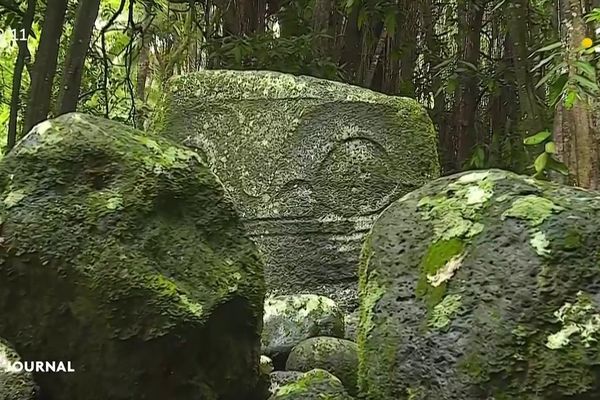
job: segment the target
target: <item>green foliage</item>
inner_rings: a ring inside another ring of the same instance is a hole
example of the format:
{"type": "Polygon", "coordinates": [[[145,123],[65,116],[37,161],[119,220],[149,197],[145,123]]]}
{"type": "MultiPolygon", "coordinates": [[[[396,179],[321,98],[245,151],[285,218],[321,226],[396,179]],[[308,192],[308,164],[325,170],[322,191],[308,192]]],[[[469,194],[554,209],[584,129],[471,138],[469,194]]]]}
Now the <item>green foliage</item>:
{"type": "Polygon", "coordinates": [[[543,144],[543,150],[537,156],[532,167],[535,169],[534,177],[540,179],[548,179],[550,171],[555,171],[564,175],[568,175],[568,170],[567,166],[555,157],[556,149],[556,145],[552,138],[552,132],[549,130],[544,130],[526,138],[522,141],[525,145],[538,147],[543,144]]]}
{"type": "Polygon", "coordinates": [[[271,32],[246,37],[229,37],[207,44],[207,50],[223,66],[230,69],[262,69],[290,73],[298,75],[309,75],[329,79],[338,79],[340,74],[338,66],[329,58],[319,56],[316,52],[315,40],[320,36],[311,33],[298,36],[286,37],[278,37],[271,32]]]}

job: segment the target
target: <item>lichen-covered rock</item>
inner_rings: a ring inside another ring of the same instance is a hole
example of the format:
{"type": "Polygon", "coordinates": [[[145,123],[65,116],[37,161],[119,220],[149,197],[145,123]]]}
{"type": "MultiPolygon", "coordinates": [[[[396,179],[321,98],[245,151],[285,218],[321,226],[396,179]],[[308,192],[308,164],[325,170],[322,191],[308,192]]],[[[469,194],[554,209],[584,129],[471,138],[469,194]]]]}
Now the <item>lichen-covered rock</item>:
{"type": "Polygon", "coordinates": [[[297,381],[304,375],[304,372],[296,371],[274,371],[270,373],[270,386],[269,390],[270,394],[274,394],[280,387],[297,381]]]}
{"type": "Polygon", "coordinates": [[[298,77],[274,72],[204,71],[192,75],[177,77],[171,81],[155,123],[155,129],[201,151],[231,194],[251,234],[266,255],[268,288],[279,293],[316,293],[332,297],[343,307],[353,308],[351,302],[356,302],[357,263],[364,234],[369,230],[375,217],[391,202],[439,175],[436,150],[436,136],[426,110],[414,100],[383,95],[361,88],[309,77],[298,77]],[[353,296],[346,298],[337,296],[353,289],[353,296]]]}
{"type": "Polygon", "coordinates": [[[347,393],[339,379],[325,370],[315,369],[305,373],[299,379],[278,388],[275,393],[271,396],[269,400],[352,400],[353,398],[347,393]]]}
{"type": "Polygon", "coordinates": [[[345,331],[344,338],[352,341],[356,342],[357,338],[357,334],[360,316],[360,311],[361,310],[357,309],[344,316],[345,331]]]}
{"type": "Polygon", "coordinates": [[[32,374],[28,372],[16,370],[14,363],[22,360],[10,345],[5,341],[0,338],[0,400],[37,400],[39,391],[33,380],[32,374]]]}
{"type": "Polygon", "coordinates": [[[348,392],[352,395],[356,395],[357,391],[357,370],[358,366],[357,349],[356,343],[348,340],[330,337],[314,337],[306,340],[294,347],[290,353],[286,363],[286,370],[307,371],[318,368],[325,370],[331,373],[341,381],[348,392]]]}
{"type": "Polygon", "coordinates": [[[111,121],[79,114],[69,114],[37,125],[0,164],[0,335],[9,340],[25,360],[69,360],[76,372],[67,374],[39,374],[34,377],[44,395],[54,399],[118,400],[123,399],[245,399],[258,381],[264,286],[261,263],[252,242],[246,236],[235,211],[214,174],[197,159],[197,155],[162,138],[150,136],[111,121]]]}
{"type": "Polygon", "coordinates": [[[440,179],[409,194],[389,207],[376,222],[365,245],[361,267],[361,317],[359,331],[359,384],[361,392],[368,400],[479,400],[483,399],[556,400],[590,400],[600,398],[600,251],[600,193],[538,181],[499,170],[464,173],[440,179]]]}
{"type": "Polygon", "coordinates": [[[272,358],[276,369],[282,369],[288,354],[294,346],[311,337],[321,336],[344,337],[344,324],[342,312],[333,300],[322,296],[312,295],[283,295],[266,298],[264,312],[264,324],[262,334],[262,352],[272,358]]]}

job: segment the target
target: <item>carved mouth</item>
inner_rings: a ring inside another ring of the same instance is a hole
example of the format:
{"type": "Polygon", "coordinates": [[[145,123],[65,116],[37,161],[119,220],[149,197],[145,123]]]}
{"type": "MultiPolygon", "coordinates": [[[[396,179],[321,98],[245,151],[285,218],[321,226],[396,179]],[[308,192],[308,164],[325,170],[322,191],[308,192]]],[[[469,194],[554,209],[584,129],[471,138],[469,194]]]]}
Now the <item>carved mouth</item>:
{"type": "Polygon", "coordinates": [[[319,218],[312,217],[298,218],[263,218],[249,219],[244,221],[249,234],[254,237],[269,236],[282,236],[319,235],[326,236],[335,241],[350,241],[361,239],[369,231],[373,224],[379,213],[352,217],[326,216],[319,218]]]}

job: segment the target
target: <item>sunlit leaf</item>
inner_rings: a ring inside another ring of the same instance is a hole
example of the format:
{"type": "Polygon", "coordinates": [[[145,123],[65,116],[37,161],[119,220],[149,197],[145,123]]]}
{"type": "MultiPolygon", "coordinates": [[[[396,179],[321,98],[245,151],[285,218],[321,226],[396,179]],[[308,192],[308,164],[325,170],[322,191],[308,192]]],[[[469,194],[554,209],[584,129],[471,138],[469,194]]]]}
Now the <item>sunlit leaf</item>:
{"type": "Polygon", "coordinates": [[[544,152],[539,155],[536,159],[534,163],[534,167],[536,172],[539,173],[545,170],[546,167],[548,162],[549,157],[548,153],[544,152]]]}
{"type": "Polygon", "coordinates": [[[555,142],[551,141],[545,144],[545,152],[550,154],[554,154],[556,151],[556,146],[555,142]]]}
{"type": "Polygon", "coordinates": [[[535,51],[533,54],[537,53],[544,52],[556,49],[562,46],[562,42],[559,41],[543,47],[535,51]]]}
{"type": "Polygon", "coordinates": [[[534,145],[539,144],[543,142],[550,137],[552,133],[548,130],[544,130],[544,131],[539,132],[534,135],[527,137],[522,142],[526,145],[534,145]]]}

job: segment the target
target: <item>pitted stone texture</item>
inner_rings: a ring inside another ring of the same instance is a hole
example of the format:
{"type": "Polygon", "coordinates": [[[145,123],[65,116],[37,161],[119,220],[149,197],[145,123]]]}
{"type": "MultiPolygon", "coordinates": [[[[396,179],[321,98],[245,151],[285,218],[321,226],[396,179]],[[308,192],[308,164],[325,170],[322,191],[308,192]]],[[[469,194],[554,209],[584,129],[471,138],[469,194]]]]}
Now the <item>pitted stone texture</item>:
{"type": "Polygon", "coordinates": [[[269,391],[271,396],[281,387],[298,381],[305,373],[298,371],[274,371],[270,373],[270,386],[269,391]]]}
{"type": "Polygon", "coordinates": [[[260,335],[265,292],[263,265],[222,185],[195,153],[162,137],[146,134],[119,123],[81,114],[69,114],[38,124],[0,163],[0,335],[10,342],[25,360],[71,360],[75,373],[42,373],[34,375],[44,397],[50,399],[120,400],[207,399],[231,400],[250,399],[259,378],[260,335]]]}
{"type": "Polygon", "coordinates": [[[155,124],[157,131],[175,135],[176,140],[203,152],[210,165],[229,190],[249,229],[267,258],[267,281],[269,289],[281,293],[312,292],[337,297],[338,288],[356,290],[357,262],[363,237],[370,228],[375,217],[394,200],[439,175],[436,148],[436,137],[431,122],[422,106],[410,99],[386,96],[365,89],[309,77],[299,77],[271,72],[204,71],[172,80],[155,124]],[[313,290],[329,284],[324,293],[313,290]]]}
{"type": "Polygon", "coordinates": [[[600,337],[600,234],[600,194],[544,182],[498,170],[464,173],[436,180],[396,202],[381,215],[368,236],[361,265],[361,317],[359,329],[359,387],[367,400],[447,400],[515,399],[528,400],[590,400],[600,398],[600,353],[597,341],[600,337]]]}
{"type": "Polygon", "coordinates": [[[292,350],[286,362],[286,370],[309,371],[316,368],[325,370],[331,373],[341,381],[348,392],[352,395],[357,395],[357,370],[358,364],[356,343],[351,341],[332,337],[325,337],[321,336],[307,339],[295,346],[292,350]]]}
{"type": "Polygon", "coordinates": [[[23,361],[9,344],[0,338],[0,400],[38,400],[39,390],[33,380],[32,374],[24,371],[14,371],[14,363],[23,361]]]}
{"type": "Polygon", "coordinates": [[[268,400],[354,400],[347,392],[338,378],[324,370],[318,369],[314,369],[305,373],[299,378],[291,382],[279,387],[268,400]]]}
{"type": "Polygon", "coordinates": [[[304,340],[316,336],[344,337],[344,323],[343,314],[334,301],[326,297],[314,295],[282,295],[266,299],[264,310],[264,323],[261,340],[263,353],[272,358],[276,369],[282,369],[288,355],[292,348],[304,340]]]}

